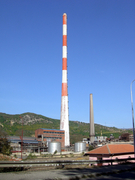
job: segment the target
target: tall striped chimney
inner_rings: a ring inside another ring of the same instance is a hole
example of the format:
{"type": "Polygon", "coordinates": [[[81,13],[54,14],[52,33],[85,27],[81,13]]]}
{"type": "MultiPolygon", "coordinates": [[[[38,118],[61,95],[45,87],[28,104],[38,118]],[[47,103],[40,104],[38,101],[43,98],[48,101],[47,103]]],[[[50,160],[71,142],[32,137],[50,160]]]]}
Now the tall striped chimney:
{"type": "Polygon", "coordinates": [[[67,81],[67,16],[65,12],[63,15],[63,39],[62,56],[62,89],[61,106],[61,111],[60,128],[61,130],[65,130],[65,146],[69,146],[70,145],[69,130],[69,122],[68,105],[68,98],[67,81]]]}
{"type": "Polygon", "coordinates": [[[94,95],[90,94],[90,142],[93,143],[95,139],[95,133],[94,122],[94,118],[93,105],[93,96],[94,95]]]}

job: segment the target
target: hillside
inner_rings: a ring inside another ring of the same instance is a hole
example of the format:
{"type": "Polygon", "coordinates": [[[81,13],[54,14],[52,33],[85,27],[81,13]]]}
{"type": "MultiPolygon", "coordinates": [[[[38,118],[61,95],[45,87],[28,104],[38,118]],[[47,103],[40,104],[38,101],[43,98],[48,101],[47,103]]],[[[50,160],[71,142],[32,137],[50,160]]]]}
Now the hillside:
{"type": "MultiPolygon", "coordinates": [[[[20,117],[20,115],[23,119],[23,135],[25,136],[29,136],[34,137],[35,135],[35,130],[39,128],[59,129],[60,127],[60,120],[56,119],[52,119],[48,117],[32,113],[27,113],[12,115],[7,114],[3,113],[0,113],[0,127],[5,131],[6,131],[8,135],[12,135],[21,136],[22,128],[22,120],[20,117]]],[[[70,137],[71,143],[78,142],[76,141],[81,141],[83,137],[89,137],[89,123],[87,123],[76,121],[69,121],[70,131],[70,137]]],[[[100,125],[99,124],[95,124],[95,130],[96,136],[101,135],[101,131],[102,133],[102,135],[109,137],[111,133],[112,134],[113,134],[115,138],[118,138],[122,133],[127,132],[132,133],[132,131],[130,130],[124,130],[113,127],[109,127],[100,125]]]]}

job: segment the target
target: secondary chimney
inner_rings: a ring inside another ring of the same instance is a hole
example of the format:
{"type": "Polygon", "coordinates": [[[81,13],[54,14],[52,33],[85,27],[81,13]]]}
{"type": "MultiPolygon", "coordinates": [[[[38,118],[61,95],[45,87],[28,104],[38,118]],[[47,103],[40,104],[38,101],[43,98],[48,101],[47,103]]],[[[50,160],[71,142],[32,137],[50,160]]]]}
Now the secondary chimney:
{"type": "Polygon", "coordinates": [[[94,95],[90,94],[90,142],[93,143],[95,139],[95,132],[94,123],[94,119],[93,106],[93,96],[94,95]]]}

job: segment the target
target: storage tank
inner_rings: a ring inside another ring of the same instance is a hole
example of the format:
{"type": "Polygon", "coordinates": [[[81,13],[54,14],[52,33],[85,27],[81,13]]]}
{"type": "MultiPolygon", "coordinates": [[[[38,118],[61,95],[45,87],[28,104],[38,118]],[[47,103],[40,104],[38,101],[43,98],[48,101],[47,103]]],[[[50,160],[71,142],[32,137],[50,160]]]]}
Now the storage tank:
{"type": "Polygon", "coordinates": [[[81,152],[86,151],[86,143],[84,142],[78,142],[76,143],[75,144],[75,152],[81,152]]]}
{"type": "Polygon", "coordinates": [[[48,152],[52,154],[56,151],[59,152],[61,152],[61,143],[59,142],[49,142],[48,145],[48,152]]]}

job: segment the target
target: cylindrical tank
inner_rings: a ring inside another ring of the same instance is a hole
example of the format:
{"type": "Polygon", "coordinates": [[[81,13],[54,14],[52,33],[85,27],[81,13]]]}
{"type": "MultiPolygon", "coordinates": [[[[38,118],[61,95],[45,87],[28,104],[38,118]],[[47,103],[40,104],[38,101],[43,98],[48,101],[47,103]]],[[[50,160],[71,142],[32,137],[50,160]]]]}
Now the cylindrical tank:
{"type": "Polygon", "coordinates": [[[78,142],[76,143],[75,144],[75,152],[81,152],[86,151],[86,143],[84,142],[78,142]]]}
{"type": "Polygon", "coordinates": [[[61,143],[59,142],[49,142],[48,147],[48,152],[52,154],[56,151],[59,152],[61,152],[61,143]]]}

